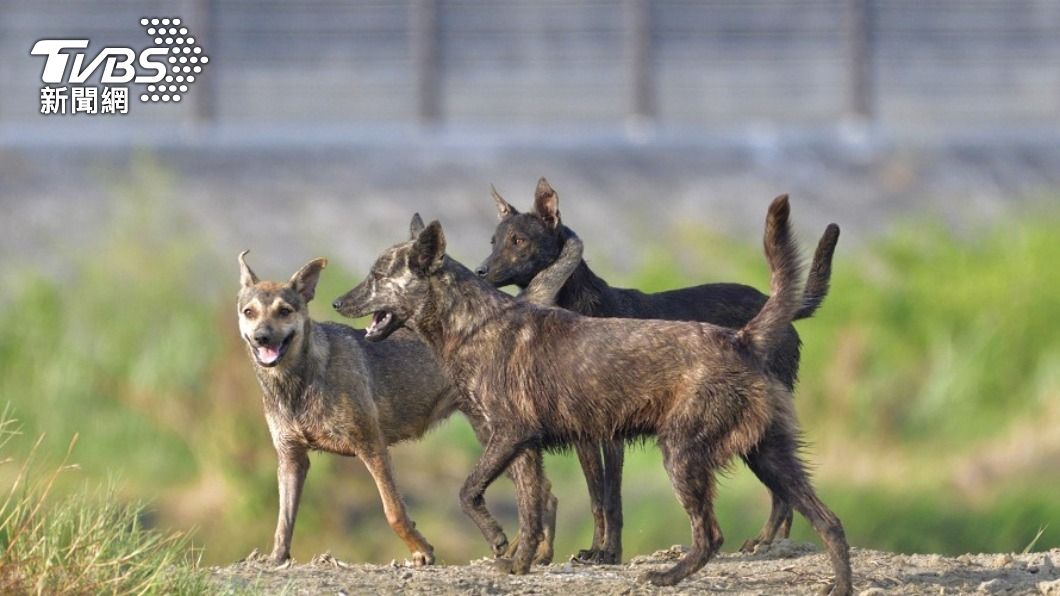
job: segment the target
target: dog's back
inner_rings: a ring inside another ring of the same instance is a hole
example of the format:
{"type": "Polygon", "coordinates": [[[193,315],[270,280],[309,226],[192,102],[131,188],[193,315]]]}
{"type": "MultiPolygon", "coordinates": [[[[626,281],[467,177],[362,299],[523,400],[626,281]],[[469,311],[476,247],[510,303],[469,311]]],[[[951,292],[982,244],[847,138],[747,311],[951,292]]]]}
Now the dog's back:
{"type": "MultiPolygon", "coordinates": [[[[599,289],[604,289],[605,297],[589,305],[586,300],[578,295],[585,281],[572,277],[569,292],[566,287],[558,293],[556,305],[592,317],[648,319],[703,322],[732,329],[738,329],[749,322],[762,308],[768,299],[767,295],[750,286],[733,283],[713,283],[654,293],[647,293],[634,289],[609,287],[600,280],[599,289]]],[[[781,334],[777,348],[764,365],[772,375],[790,388],[794,387],[797,377],[801,347],[801,341],[793,325],[788,324],[781,334]]]]}
{"type": "MultiPolygon", "coordinates": [[[[348,438],[366,432],[365,427],[376,421],[386,444],[420,437],[435,423],[449,416],[456,408],[456,392],[440,370],[428,348],[410,333],[402,330],[395,332],[392,341],[375,343],[364,340],[364,332],[336,322],[313,323],[308,361],[304,369],[304,391],[313,398],[305,400],[303,414],[293,421],[317,448],[341,452],[348,438]]],[[[299,396],[287,395],[287,400],[298,400],[299,396]]]]}

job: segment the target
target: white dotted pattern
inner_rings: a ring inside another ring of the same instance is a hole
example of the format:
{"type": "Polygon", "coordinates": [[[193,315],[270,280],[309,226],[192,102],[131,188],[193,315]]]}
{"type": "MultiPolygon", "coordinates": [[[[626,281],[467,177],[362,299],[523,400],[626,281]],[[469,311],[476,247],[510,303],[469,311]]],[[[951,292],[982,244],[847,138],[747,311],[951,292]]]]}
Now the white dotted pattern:
{"type": "Polygon", "coordinates": [[[144,102],[180,102],[183,94],[188,92],[190,85],[195,82],[196,77],[190,73],[200,74],[203,70],[202,66],[208,63],[209,59],[200,46],[196,45],[196,38],[190,35],[187,27],[181,26],[182,22],[180,18],[144,17],[139,21],[148,36],[154,39],[154,45],[169,48],[170,55],[167,60],[169,64],[169,71],[164,78],[165,84],[154,84],[145,86],[147,93],[140,94],[140,100],[144,102]]]}

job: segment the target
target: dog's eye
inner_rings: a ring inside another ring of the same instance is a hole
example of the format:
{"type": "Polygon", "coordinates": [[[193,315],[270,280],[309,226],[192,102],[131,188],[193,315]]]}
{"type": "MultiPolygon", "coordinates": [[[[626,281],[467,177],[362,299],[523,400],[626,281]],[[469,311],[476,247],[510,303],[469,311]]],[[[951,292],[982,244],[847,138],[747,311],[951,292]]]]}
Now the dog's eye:
{"type": "Polygon", "coordinates": [[[293,311],[289,308],[285,307],[280,307],[277,312],[280,317],[286,317],[290,315],[293,311]]]}
{"type": "Polygon", "coordinates": [[[515,235],[512,239],[512,242],[514,246],[518,246],[522,244],[523,240],[519,237],[515,235]]]}
{"type": "Polygon", "coordinates": [[[248,307],[243,310],[242,313],[245,317],[249,318],[253,318],[254,314],[254,310],[253,309],[248,307]]]}

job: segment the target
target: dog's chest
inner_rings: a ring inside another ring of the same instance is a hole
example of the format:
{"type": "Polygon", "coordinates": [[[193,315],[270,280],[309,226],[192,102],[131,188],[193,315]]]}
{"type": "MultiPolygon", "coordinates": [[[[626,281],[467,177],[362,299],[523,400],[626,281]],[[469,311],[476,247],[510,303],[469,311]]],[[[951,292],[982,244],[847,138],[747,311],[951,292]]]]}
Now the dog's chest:
{"type": "Polygon", "coordinates": [[[266,408],[266,416],[272,435],[282,443],[290,443],[302,445],[310,449],[345,455],[356,455],[355,445],[360,434],[356,424],[352,424],[348,412],[323,411],[311,402],[297,407],[278,403],[266,408]]]}
{"type": "Polygon", "coordinates": [[[295,430],[298,441],[310,449],[343,455],[356,456],[354,445],[356,432],[341,425],[332,424],[327,421],[321,424],[314,420],[297,426],[295,430]]]}

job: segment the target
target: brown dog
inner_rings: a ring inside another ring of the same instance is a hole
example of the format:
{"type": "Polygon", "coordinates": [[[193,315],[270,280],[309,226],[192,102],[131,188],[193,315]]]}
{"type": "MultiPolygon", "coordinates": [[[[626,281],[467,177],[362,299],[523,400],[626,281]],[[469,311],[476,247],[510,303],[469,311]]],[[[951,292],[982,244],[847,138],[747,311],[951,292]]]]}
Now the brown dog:
{"type": "MultiPolygon", "coordinates": [[[[315,322],[307,310],[326,260],[320,257],[308,263],[285,283],[260,280],[245,262],[246,250],[239,256],[241,289],[238,296],[239,330],[248,348],[263,395],[265,414],[278,458],[279,514],[270,562],[281,565],[288,561],[299,501],[309,467],[308,450],[315,449],[362,459],[375,481],[389,525],[408,547],[417,566],[434,562],[433,548],[411,522],[396,486],[387,445],[421,437],[433,425],[459,409],[466,414],[481,442],[490,436],[482,416],[462,402],[426,346],[394,320],[376,317],[366,332],[375,337],[395,336],[386,343],[365,342],[365,332],[340,324],[315,322]]],[[[545,521],[545,534],[534,560],[547,564],[552,557],[556,501],[546,480],[521,460],[511,469],[521,501],[533,495],[545,521]],[[547,495],[542,499],[535,495],[543,486],[547,495]]],[[[524,293],[524,299],[550,303],[558,288],[581,259],[581,243],[575,237],[555,267],[542,272],[540,285],[534,283],[524,293]]],[[[416,214],[409,230],[414,238],[422,231],[423,223],[416,214]]],[[[504,554],[506,544],[493,544],[496,554],[504,554]]]]}

